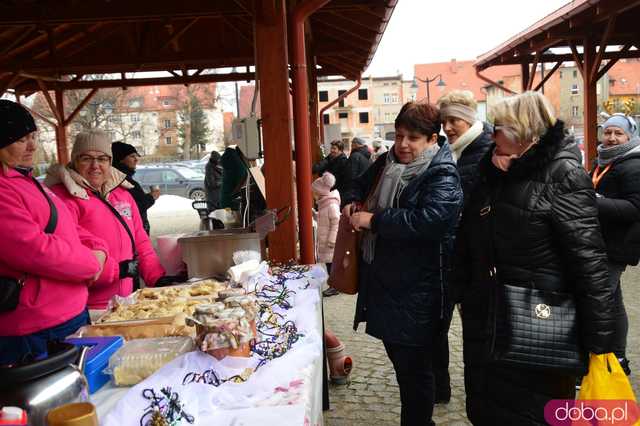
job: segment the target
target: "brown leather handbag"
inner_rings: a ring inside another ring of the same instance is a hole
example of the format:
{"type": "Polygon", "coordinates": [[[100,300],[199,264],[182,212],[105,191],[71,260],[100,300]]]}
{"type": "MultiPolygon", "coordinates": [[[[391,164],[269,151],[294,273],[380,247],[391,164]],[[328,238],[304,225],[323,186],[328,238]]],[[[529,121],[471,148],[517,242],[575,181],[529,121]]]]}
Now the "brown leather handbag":
{"type": "MultiPolygon", "coordinates": [[[[348,217],[341,215],[340,217],[336,239],[328,285],[338,290],[339,292],[352,295],[358,293],[358,288],[359,276],[358,272],[360,233],[355,231],[348,217]]],[[[366,199],[368,200],[375,192],[384,169],[384,165],[378,173],[374,181],[374,183],[366,199]]],[[[366,200],[363,206],[367,205],[366,200]]]]}
{"type": "Polygon", "coordinates": [[[360,235],[353,228],[348,217],[341,215],[339,222],[329,279],[328,284],[342,293],[351,294],[356,294],[358,290],[358,271],[359,241],[360,235]]]}

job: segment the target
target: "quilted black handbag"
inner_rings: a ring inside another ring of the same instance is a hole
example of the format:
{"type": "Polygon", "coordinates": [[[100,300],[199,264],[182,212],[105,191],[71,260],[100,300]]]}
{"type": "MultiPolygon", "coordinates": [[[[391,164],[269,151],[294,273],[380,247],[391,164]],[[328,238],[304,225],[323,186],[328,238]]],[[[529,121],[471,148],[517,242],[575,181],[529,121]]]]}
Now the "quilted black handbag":
{"type": "Polygon", "coordinates": [[[588,370],[588,352],[583,349],[581,344],[575,300],[572,294],[548,291],[535,288],[535,282],[527,286],[506,284],[500,281],[499,272],[496,268],[495,249],[493,245],[495,215],[491,207],[493,198],[487,207],[482,209],[481,215],[488,215],[489,247],[489,259],[494,266],[491,276],[493,280],[495,294],[494,325],[491,358],[497,364],[512,367],[549,372],[574,376],[584,376],[588,370]]]}
{"type": "Polygon", "coordinates": [[[497,283],[496,312],[492,360],[501,364],[528,369],[537,369],[575,376],[584,376],[588,370],[588,353],[581,348],[576,305],[571,294],[554,292],[497,283]]]}

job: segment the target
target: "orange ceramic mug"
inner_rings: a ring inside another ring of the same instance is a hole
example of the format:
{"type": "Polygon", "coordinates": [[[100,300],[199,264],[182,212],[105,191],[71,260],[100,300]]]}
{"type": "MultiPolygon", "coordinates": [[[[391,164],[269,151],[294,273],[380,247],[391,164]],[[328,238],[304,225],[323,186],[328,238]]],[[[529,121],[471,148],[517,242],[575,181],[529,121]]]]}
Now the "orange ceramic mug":
{"type": "Polygon", "coordinates": [[[67,404],[57,407],[49,411],[46,418],[48,426],[98,426],[98,421],[94,405],[86,402],[85,402],[67,404]]]}

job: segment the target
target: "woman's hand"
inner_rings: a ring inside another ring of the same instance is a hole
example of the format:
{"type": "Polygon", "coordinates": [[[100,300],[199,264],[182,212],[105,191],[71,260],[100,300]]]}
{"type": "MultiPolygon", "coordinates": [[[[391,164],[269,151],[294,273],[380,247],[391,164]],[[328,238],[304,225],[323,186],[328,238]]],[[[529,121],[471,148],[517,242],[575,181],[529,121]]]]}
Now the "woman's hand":
{"type": "Polygon", "coordinates": [[[372,218],[373,214],[368,212],[357,212],[352,214],[350,218],[350,222],[356,231],[360,231],[363,229],[370,229],[371,223],[372,218]]]}
{"type": "Polygon", "coordinates": [[[355,203],[351,203],[346,205],[345,205],[342,211],[342,215],[347,216],[345,217],[350,218],[352,214],[356,211],[356,205],[355,203]]]}
{"type": "Polygon", "coordinates": [[[99,263],[100,267],[98,271],[91,281],[91,283],[95,282],[100,276],[103,270],[104,265],[106,258],[106,254],[102,251],[96,250],[92,251],[96,259],[99,263]]]}

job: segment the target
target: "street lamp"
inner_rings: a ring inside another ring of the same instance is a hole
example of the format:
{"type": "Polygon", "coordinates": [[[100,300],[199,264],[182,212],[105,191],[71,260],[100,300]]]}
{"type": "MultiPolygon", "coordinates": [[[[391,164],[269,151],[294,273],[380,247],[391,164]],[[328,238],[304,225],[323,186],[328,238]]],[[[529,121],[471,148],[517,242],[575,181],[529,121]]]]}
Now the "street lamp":
{"type": "Polygon", "coordinates": [[[442,76],[443,75],[439,74],[432,78],[422,79],[414,76],[414,80],[418,80],[426,84],[427,102],[430,103],[430,83],[438,79],[436,86],[441,88],[446,86],[445,82],[442,80],[442,76]]]}

